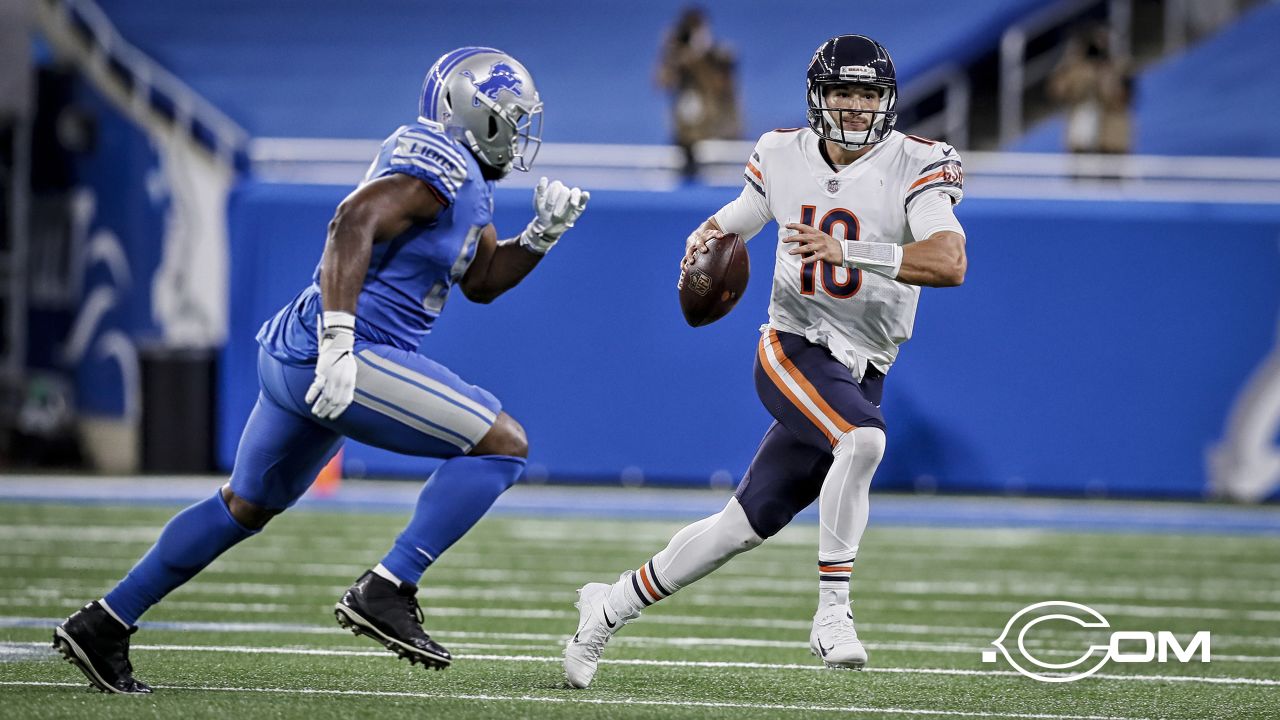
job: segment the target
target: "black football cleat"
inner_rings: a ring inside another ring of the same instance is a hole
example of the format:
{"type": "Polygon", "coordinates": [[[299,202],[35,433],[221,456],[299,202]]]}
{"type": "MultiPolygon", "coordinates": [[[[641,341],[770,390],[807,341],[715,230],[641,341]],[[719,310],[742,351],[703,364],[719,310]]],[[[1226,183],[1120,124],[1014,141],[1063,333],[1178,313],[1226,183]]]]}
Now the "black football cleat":
{"type": "Polygon", "coordinates": [[[417,587],[406,583],[400,586],[367,570],[334,606],[338,624],[356,634],[370,637],[398,656],[437,670],[447,668],[453,660],[449,651],[431,639],[421,626],[424,616],[416,598],[417,587]]]}
{"type": "Polygon", "coordinates": [[[144,694],[152,692],[150,686],[134,677],[129,655],[130,636],[139,628],[126,628],[106,611],[97,600],[87,604],[54,629],[53,647],[86,676],[92,685],[103,692],[123,694],[144,694]]]}

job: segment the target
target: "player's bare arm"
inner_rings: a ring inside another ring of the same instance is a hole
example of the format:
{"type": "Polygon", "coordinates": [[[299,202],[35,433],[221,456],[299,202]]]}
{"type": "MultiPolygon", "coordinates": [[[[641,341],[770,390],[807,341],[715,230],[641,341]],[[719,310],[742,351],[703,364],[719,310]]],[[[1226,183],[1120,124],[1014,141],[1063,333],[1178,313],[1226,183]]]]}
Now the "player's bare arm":
{"type": "Polygon", "coordinates": [[[950,287],[962,285],[967,269],[966,243],[964,235],[953,231],[938,231],[924,240],[904,246],[902,264],[896,279],[907,284],[932,287],[950,287]]]}
{"type": "Polygon", "coordinates": [[[475,257],[460,283],[464,295],[473,302],[488,303],[517,284],[531,271],[567,230],[572,228],[585,209],[591,194],[576,187],[570,188],[558,181],[550,182],[543,176],[535,188],[534,203],[535,217],[520,235],[499,243],[494,225],[490,224],[482,231],[475,257]]]}
{"type": "Polygon", "coordinates": [[[545,256],[527,250],[514,242],[499,243],[496,229],[491,223],[482,232],[477,247],[475,258],[460,282],[460,287],[465,297],[474,302],[487,304],[520,282],[545,256]]]}
{"type": "MultiPolygon", "coordinates": [[[[967,265],[964,236],[954,231],[939,231],[918,242],[901,247],[901,264],[893,278],[906,284],[933,287],[953,287],[963,283],[967,265]]],[[[800,256],[803,263],[808,264],[823,261],[833,265],[862,266],[861,258],[851,258],[845,243],[811,226],[800,223],[789,223],[785,227],[795,231],[794,235],[784,238],[782,242],[796,245],[787,252],[800,256]]],[[[865,249],[873,251],[875,245],[888,245],[883,243],[864,243],[865,249]]],[[[860,246],[850,243],[855,250],[860,246]]]]}
{"type": "Polygon", "coordinates": [[[330,224],[321,263],[319,282],[323,312],[317,328],[319,352],[316,362],[315,378],[305,397],[316,417],[333,420],[340,416],[353,401],[357,374],[354,352],[357,302],[367,274],[373,245],[400,235],[415,225],[435,219],[444,205],[426,182],[401,174],[395,174],[363,184],[340,203],[330,224]]]}
{"type": "Polygon", "coordinates": [[[324,310],[355,314],[358,297],[368,270],[372,246],[400,235],[415,224],[429,222],[444,208],[439,199],[426,183],[405,174],[393,174],[364,184],[347,196],[338,207],[328,227],[328,234],[322,260],[320,284],[324,310]]]}

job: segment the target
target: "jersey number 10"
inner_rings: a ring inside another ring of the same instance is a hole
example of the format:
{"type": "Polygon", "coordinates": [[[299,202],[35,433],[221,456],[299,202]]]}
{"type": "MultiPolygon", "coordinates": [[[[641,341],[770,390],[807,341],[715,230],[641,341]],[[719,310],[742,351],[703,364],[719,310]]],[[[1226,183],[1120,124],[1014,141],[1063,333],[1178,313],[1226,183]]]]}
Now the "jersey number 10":
{"type": "MultiPolygon", "coordinates": [[[[800,291],[804,295],[814,295],[816,291],[816,280],[817,268],[821,268],[821,284],[824,292],[834,298],[841,299],[851,298],[859,292],[862,282],[862,270],[833,266],[823,261],[801,265],[800,291]],[[837,280],[837,271],[843,271],[846,277],[843,281],[837,280]]],[[[851,211],[841,208],[832,209],[825,214],[820,223],[815,225],[816,206],[802,205],[800,223],[815,227],[823,232],[834,236],[833,229],[837,226],[844,227],[844,238],[850,240],[859,240],[859,221],[851,211]]]]}

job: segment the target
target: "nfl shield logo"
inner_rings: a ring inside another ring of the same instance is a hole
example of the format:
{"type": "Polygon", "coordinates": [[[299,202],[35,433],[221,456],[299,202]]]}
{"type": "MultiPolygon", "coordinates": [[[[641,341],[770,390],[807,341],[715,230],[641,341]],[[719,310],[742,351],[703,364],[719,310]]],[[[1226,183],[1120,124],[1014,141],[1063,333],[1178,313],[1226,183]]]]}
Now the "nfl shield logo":
{"type": "Polygon", "coordinates": [[[709,293],[713,281],[710,275],[699,269],[694,269],[689,277],[690,289],[698,295],[704,297],[709,293]]]}
{"type": "Polygon", "coordinates": [[[826,188],[828,192],[833,194],[838,192],[840,187],[840,182],[837,178],[832,178],[827,181],[826,188]]]}

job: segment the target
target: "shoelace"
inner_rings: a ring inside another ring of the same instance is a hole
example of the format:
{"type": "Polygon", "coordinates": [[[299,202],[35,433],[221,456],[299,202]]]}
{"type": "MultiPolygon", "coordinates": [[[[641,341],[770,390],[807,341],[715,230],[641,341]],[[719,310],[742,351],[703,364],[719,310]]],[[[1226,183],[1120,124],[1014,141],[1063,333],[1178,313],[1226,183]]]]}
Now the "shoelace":
{"type": "Polygon", "coordinates": [[[603,649],[610,636],[605,626],[602,622],[598,622],[592,629],[588,638],[583,643],[586,647],[587,653],[590,660],[597,662],[603,653],[603,649]]]}
{"type": "Polygon", "coordinates": [[[115,649],[113,653],[108,657],[108,661],[113,665],[122,666],[126,672],[131,675],[133,669],[129,656],[130,636],[138,630],[136,626],[126,633],[122,639],[122,641],[115,649]]]}
{"type": "Polygon", "coordinates": [[[411,618],[415,619],[419,626],[425,621],[425,615],[418,602],[415,596],[408,596],[407,601],[411,618]]]}
{"type": "Polygon", "coordinates": [[[851,618],[844,614],[838,615],[834,614],[819,622],[819,624],[830,629],[833,640],[838,643],[849,643],[860,642],[858,638],[851,618]]]}

